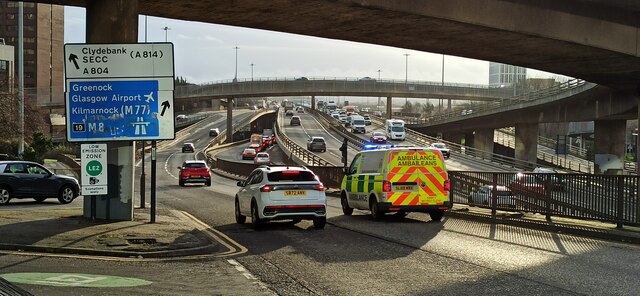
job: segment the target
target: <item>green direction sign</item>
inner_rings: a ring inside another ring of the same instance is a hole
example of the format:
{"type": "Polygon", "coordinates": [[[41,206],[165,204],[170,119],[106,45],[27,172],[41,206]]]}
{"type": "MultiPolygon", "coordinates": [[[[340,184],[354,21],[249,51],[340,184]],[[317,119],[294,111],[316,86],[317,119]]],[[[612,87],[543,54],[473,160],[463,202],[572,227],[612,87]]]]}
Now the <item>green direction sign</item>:
{"type": "Polygon", "coordinates": [[[103,169],[103,168],[102,164],[99,161],[93,160],[87,164],[86,169],[87,173],[91,176],[96,176],[100,175],[103,169]]]}
{"type": "Polygon", "coordinates": [[[10,282],[20,284],[43,285],[50,286],[73,287],[87,287],[106,288],[129,287],[149,285],[153,282],[141,279],[115,276],[75,273],[8,273],[6,274],[0,274],[1,277],[10,282]]]}

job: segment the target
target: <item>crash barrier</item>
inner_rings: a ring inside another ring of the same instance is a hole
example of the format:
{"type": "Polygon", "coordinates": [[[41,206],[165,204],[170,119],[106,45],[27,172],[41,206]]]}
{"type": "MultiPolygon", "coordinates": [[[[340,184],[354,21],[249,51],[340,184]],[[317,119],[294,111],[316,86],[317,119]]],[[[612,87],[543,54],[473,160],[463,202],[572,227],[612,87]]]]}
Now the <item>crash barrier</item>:
{"type": "Polygon", "coordinates": [[[454,203],[490,208],[494,218],[497,210],[540,213],[546,216],[560,216],[583,219],[589,219],[615,223],[619,229],[624,225],[640,226],[640,204],[638,200],[638,176],[613,175],[572,174],[531,173],[481,172],[461,171],[449,171],[451,182],[451,196],[454,203]]]}

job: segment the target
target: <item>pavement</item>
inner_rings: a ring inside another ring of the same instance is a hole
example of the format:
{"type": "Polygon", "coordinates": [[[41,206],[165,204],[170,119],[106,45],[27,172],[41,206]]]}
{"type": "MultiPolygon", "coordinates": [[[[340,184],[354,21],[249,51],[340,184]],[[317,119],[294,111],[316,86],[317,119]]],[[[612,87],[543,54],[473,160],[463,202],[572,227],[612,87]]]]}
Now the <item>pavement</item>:
{"type": "Polygon", "coordinates": [[[13,210],[0,210],[0,250],[28,252],[70,254],[138,258],[179,257],[198,255],[214,255],[230,252],[226,244],[221,244],[220,239],[203,223],[185,212],[161,208],[157,210],[156,223],[150,223],[150,209],[135,208],[133,221],[96,221],[83,217],[82,208],[70,208],[63,205],[58,208],[24,208],[13,210]]]}

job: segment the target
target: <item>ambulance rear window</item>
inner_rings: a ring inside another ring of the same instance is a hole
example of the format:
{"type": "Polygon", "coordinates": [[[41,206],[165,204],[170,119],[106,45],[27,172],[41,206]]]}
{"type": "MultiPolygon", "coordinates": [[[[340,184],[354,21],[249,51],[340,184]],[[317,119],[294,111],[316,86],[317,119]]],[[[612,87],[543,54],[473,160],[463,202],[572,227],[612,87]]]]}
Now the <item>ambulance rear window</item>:
{"type": "Polygon", "coordinates": [[[273,182],[292,181],[317,181],[316,176],[311,172],[307,171],[280,171],[278,172],[274,172],[268,173],[267,177],[269,181],[273,182]],[[293,174],[292,172],[297,172],[293,174]]]}

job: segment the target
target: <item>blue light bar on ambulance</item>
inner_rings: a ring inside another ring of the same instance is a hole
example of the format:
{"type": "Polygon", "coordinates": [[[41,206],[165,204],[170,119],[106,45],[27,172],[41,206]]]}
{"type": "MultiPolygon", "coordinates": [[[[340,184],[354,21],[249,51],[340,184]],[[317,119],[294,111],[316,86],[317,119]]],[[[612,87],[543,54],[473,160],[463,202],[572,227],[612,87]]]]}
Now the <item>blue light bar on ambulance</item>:
{"type": "Polygon", "coordinates": [[[397,147],[394,145],[381,145],[369,144],[365,144],[362,149],[363,150],[367,151],[369,150],[386,149],[397,147]]]}

